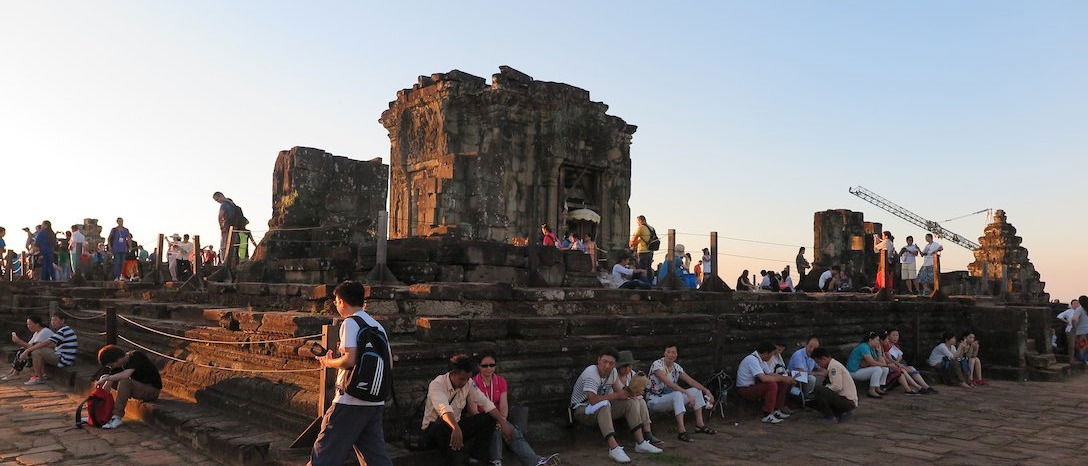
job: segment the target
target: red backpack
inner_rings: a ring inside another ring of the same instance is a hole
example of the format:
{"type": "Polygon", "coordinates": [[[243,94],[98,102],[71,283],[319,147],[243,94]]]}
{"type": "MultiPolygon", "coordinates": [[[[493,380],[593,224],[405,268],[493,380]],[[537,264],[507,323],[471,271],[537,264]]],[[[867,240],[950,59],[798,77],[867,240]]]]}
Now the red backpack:
{"type": "Polygon", "coordinates": [[[75,423],[76,427],[80,427],[85,423],[82,418],[82,412],[85,405],[87,406],[88,415],[86,423],[99,428],[110,420],[114,407],[114,399],[111,392],[102,388],[96,388],[77,408],[75,416],[75,423]]]}

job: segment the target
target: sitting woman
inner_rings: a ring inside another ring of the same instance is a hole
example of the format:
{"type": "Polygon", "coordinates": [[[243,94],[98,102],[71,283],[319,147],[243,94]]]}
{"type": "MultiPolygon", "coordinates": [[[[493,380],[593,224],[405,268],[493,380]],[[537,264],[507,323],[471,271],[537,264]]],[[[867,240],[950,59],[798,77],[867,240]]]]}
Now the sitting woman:
{"type": "MultiPolygon", "coordinates": [[[[484,353],[480,359],[480,371],[472,380],[478,389],[493,402],[503,417],[508,419],[509,411],[507,384],[504,378],[496,374],[497,361],[494,355],[490,353],[484,353]]],[[[548,457],[542,457],[538,455],[530,448],[523,449],[517,448],[514,452],[523,464],[536,466],[543,465],[557,464],[559,454],[554,454],[548,457]]],[[[491,443],[491,464],[501,465],[504,443],[501,429],[496,431],[491,443]]],[[[474,414],[483,412],[482,407],[474,405],[465,408],[474,414]]],[[[528,446],[528,442],[522,443],[511,443],[511,447],[520,446],[528,446]]]]}
{"type": "Polygon", "coordinates": [[[703,416],[703,409],[714,404],[714,396],[709,390],[687,374],[676,361],[678,354],[677,346],[673,344],[666,344],[662,358],[655,361],[650,368],[650,385],[647,391],[647,403],[651,412],[669,412],[674,414],[677,423],[678,439],[684,442],[694,441],[686,429],[684,418],[688,407],[692,408],[696,427],[695,432],[710,435],[717,433],[706,425],[703,416]],[[685,389],[681,386],[681,382],[689,386],[685,389]]]}
{"type": "Polygon", "coordinates": [[[749,271],[744,269],[742,273],[738,278],[736,284],[736,291],[750,291],[755,288],[752,283],[748,277],[749,271]]]}
{"type": "Polygon", "coordinates": [[[785,266],[787,267],[782,271],[781,278],[779,282],[779,290],[782,292],[794,292],[794,285],[792,279],[789,274],[789,266],[785,266]]]}
{"type": "Polygon", "coordinates": [[[929,365],[936,369],[941,379],[948,385],[957,385],[964,388],[972,388],[973,386],[967,383],[960,362],[962,353],[956,348],[956,339],[955,335],[949,332],[945,332],[942,336],[941,342],[936,345],[927,361],[929,365]]]}
{"type": "Polygon", "coordinates": [[[889,370],[885,390],[889,390],[891,385],[896,383],[903,388],[905,394],[910,395],[921,395],[920,388],[907,373],[906,369],[898,364],[888,353],[886,348],[888,332],[883,332],[880,337],[880,344],[877,348],[878,355],[877,359],[883,363],[889,370]]]}
{"type": "MultiPolygon", "coordinates": [[[[639,361],[635,360],[631,351],[626,350],[618,352],[618,358],[616,363],[617,373],[617,381],[613,388],[615,391],[626,390],[630,393],[630,389],[625,388],[631,386],[633,380],[636,374],[634,367],[639,361]]],[[[652,420],[645,423],[642,427],[644,438],[653,445],[659,447],[663,445],[663,441],[653,436],[652,431],[652,420]]],[[[637,400],[639,409],[642,413],[644,419],[650,419],[648,406],[644,396],[645,382],[645,378],[642,392],[635,394],[634,399],[637,400]]],[[[646,374],[639,374],[644,378],[646,374]]]]}
{"type": "Polygon", "coordinates": [[[853,379],[860,382],[869,381],[869,387],[867,396],[871,398],[881,398],[886,393],[881,387],[887,383],[889,368],[877,358],[880,341],[879,335],[874,331],[866,334],[861,343],[856,346],[849,356],[846,367],[853,379]]]}
{"type": "Polygon", "coordinates": [[[21,347],[16,353],[12,363],[12,367],[8,374],[0,378],[0,380],[5,381],[16,378],[23,369],[28,365],[30,358],[22,356],[26,349],[35,344],[46,340],[53,336],[53,331],[45,325],[43,320],[40,316],[34,315],[29,315],[26,320],[26,327],[33,333],[29,341],[25,341],[18,337],[15,331],[11,333],[11,341],[15,344],[21,347]]]}
{"type": "Polygon", "coordinates": [[[979,352],[979,344],[975,335],[971,332],[963,332],[962,339],[959,348],[962,355],[961,369],[967,380],[971,385],[980,386],[985,386],[990,384],[982,378],[982,368],[981,361],[978,356],[979,352]]]}
{"type": "Polygon", "coordinates": [[[899,342],[900,337],[900,333],[898,329],[893,328],[888,330],[883,338],[883,348],[885,357],[888,362],[902,373],[902,378],[909,389],[922,394],[937,394],[936,390],[929,386],[923,377],[917,369],[907,364],[903,359],[903,352],[899,342]]]}

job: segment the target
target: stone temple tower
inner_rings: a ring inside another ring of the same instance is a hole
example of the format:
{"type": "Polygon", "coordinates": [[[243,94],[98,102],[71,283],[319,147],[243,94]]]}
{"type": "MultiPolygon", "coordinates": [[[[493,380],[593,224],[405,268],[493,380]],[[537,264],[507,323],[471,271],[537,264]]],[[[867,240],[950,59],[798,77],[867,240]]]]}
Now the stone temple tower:
{"type": "Polygon", "coordinates": [[[1044,292],[1045,282],[1040,281],[1041,277],[1028,258],[1028,250],[1021,246],[1022,238],[1016,235],[1017,229],[1009,223],[1004,210],[996,210],[992,222],[984,229],[984,236],[979,238],[980,248],[974,250],[975,261],[968,265],[969,275],[993,284],[987,287],[989,291],[1000,294],[1000,285],[1003,281],[1005,271],[1007,266],[1009,293],[1015,293],[1031,299],[1045,302],[1050,298],[1044,292]]]}

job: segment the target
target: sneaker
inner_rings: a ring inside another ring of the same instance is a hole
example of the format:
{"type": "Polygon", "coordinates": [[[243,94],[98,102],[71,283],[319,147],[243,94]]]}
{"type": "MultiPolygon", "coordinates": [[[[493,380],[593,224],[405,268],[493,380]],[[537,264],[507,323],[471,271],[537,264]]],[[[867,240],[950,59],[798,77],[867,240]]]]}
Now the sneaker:
{"type": "Polygon", "coordinates": [[[842,413],[837,418],[839,423],[843,423],[849,420],[852,415],[853,411],[853,410],[842,413]]]}
{"type": "Polygon", "coordinates": [[[0,377],[0,381],[6,381],[14,379],[18,374],[14,374],[16,375],[5,375],[2,377],[0,377]]]}
{"type": "Polygon", "coordinates": [[[617,446],[616,448],[610,449],[608,455],[610,458],[618,463],[630,463],[631,461],[630,457],[625,453],[622,446],[617,446]]]}
{"type": "Polygon", "coordinates": [[[639,453],[645,453],[654,454],[661,453],[664,451],[659,448],[644,440],[643,442],[636,445],[635,451],[639,453]]]}
{"type": "Polygon", "coordinates": [[[37,385],[44,384],[45,382],[43,378],[35,376],[31,376],[24,384],[25,385],[37,385]]]}
{"type": "Polygon", "coordinates": [[[560,463],[559,458],[559,454],[553,454],[549,456],[540,458],[537,462],[535,466],[558,466],[560,463]]]}
{"type": "Polygon", "coordinates": [[[118,427],[122,424],[122,418],[114,414],[107,423],[102,426],[103,429],[114,429],[118,427]]]}
{"type": "Polygon", "coordinates": [[[920,395],[923,393],[919,391],[908,391],[903,394],[908,395],[920,395]]]}
{"type": "Polygon", "coordinates": [[[840,421],[835,417],[825,417],[827,418],[822,418],[820,422],[823,424],[827,424],[828,425],[832,424],[836,424],[840,421]]]}
{"type": "Polygon", "coordinates": [[[761,419],[761,421],[765,423],[776,424],[782,422],[782,419],[777,417],[772,413],[773,414],[768,414],[768,415],[761,419]]]}
{"type": "Polygon", "coordinates": [[[771,414],[783,420],[788,418],[792,415],[779,410],[771,414]]]}

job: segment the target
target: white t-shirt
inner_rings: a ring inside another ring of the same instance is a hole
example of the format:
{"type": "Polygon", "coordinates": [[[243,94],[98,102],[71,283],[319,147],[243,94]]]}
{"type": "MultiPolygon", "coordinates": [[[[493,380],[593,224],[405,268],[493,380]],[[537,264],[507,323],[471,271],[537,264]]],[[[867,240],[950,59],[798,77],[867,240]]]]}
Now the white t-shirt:
{"type": "Polygon", "coordinates": [[[818,284],[820,289],[823,289],[826,284],[833,276],[833,272],[829,269],[820,275],[818,284]]]}
{"type": "Polygon", "coordinates": [[[617,380],[618,376],[617,370],[613,369],[606,378],[602,378],[599,373],[598,366],[595,364],[587,367],[581,374],[574,385],[570,401],[571,407],[576,408],[582,405],[586,405],[588,397],[585,392],[592,392],[602,396],[611,393],[613,389],[612,384],[617,380]]]}
{"type": "Polygon", "coordinates": [[[764,275],[760,284],[761,288],[764,287],[769,287],[771,282],[770,280],[770,276],[768,275],[764,275]]]}
{"type": "Polygon", "coordinates": [[[75,244],[82,244],[85,248],[86,242],[85,235],[78,231],[73,232],[69,242],[70,248],[74,250],[75,244]]]}
{"type": "Polygon", "coordinates": [[[712,267],[711,257],[708,255],[703,255],[701,261],[701,266],[703,274],[709,274],[713,272],[712,267]]]}
{"type": "Polygon", "coordinates": [[[618,264],[614,264],[612,271],[612,282],[614,287],[618,288],[630,279],[633,273],[633,269],[618,264]]]}
{"type": "Polygon", "coordinates": [[[933,348],[930,356],[927,361],[930,366],[936,366],[941,363],[944,357],[951,359],[954,359],[955,347],[949,348],[945,343],[941,343],[933,348]]]}
{"type": "Polygon", "coordinates": [[[739,387],[744,387],[751,386],[758,382],[757,376],[763,374],[767,373],[758,352],[754,351],[743,359],[738,369],[736,384],[739,387]]]}
{"type": "Polygon", "coordinates": [[[1070,308],[1057,315],[1057,319],[1067,323],[1066,330],[1065,328],[1066,334],[1072,330],[1072,325],[1071,321],[1076,309],[1070,308]]]}
{"type": "Polygon", "coordinates": [[[32,337],[27,343],[31,345],[48,339],[54,335],[54,333],[51,329],[47,327],[43,327],[42,329],[32,335],[32,337]]]}
{"type": "MultiPolygon", "coordinates": [[[[339,339],[340,343],[339,350],[341,354],[346,354],[348,348],[353,348],[357,347],[357,339],[359,331],[359,327],[354,319],[348,318],[340,324],[339,339]]],[[[361,406],[384,406],[385,402],[371,402],[360,400],[348,394],[338,392],[333,402],[341,404],[361,406]]],[[[365,309],[361,309],[353,315],[361,317],[366,324],[377,328],[385,335],[388,341],[388,334],[382,325],[365,312],[365,309]]],[[[342,386],[346,384],[346,378],[349,377],[350,370],[338,369],[337,374],[337,385],[342,386]]],[[[392,354],[390,347],[386,349],[392,354]]]]}
{"type": "Polygon", "coordinates": [[[652,397],[659,396],[669,387],[657,375],[658,370],[664,371],[673,383],[678,383],[680,374],[685,373],[683,369],[678,363],[674,362],[672,366],[672,370],[667,369],[663,358],[655,361],[651,366],[649,372],[649,379],[650,383],[648,395],[652,397]]]}
{"type": "Polygon", "coordinates": [[[917,245],[911,244],[904,247],[905,251],[902,255],[900,259],[902,264],[916,264],[916,256],[921,252],[917,245]]]}
{"type": "Polygon", "coordinates": [[[927,244],[922,250],[923,254],[924,252],[922,267],[933,267],[933,255],[937,252],[944,249],[940,244],[936,242],[932,242],[927,244]]]}

